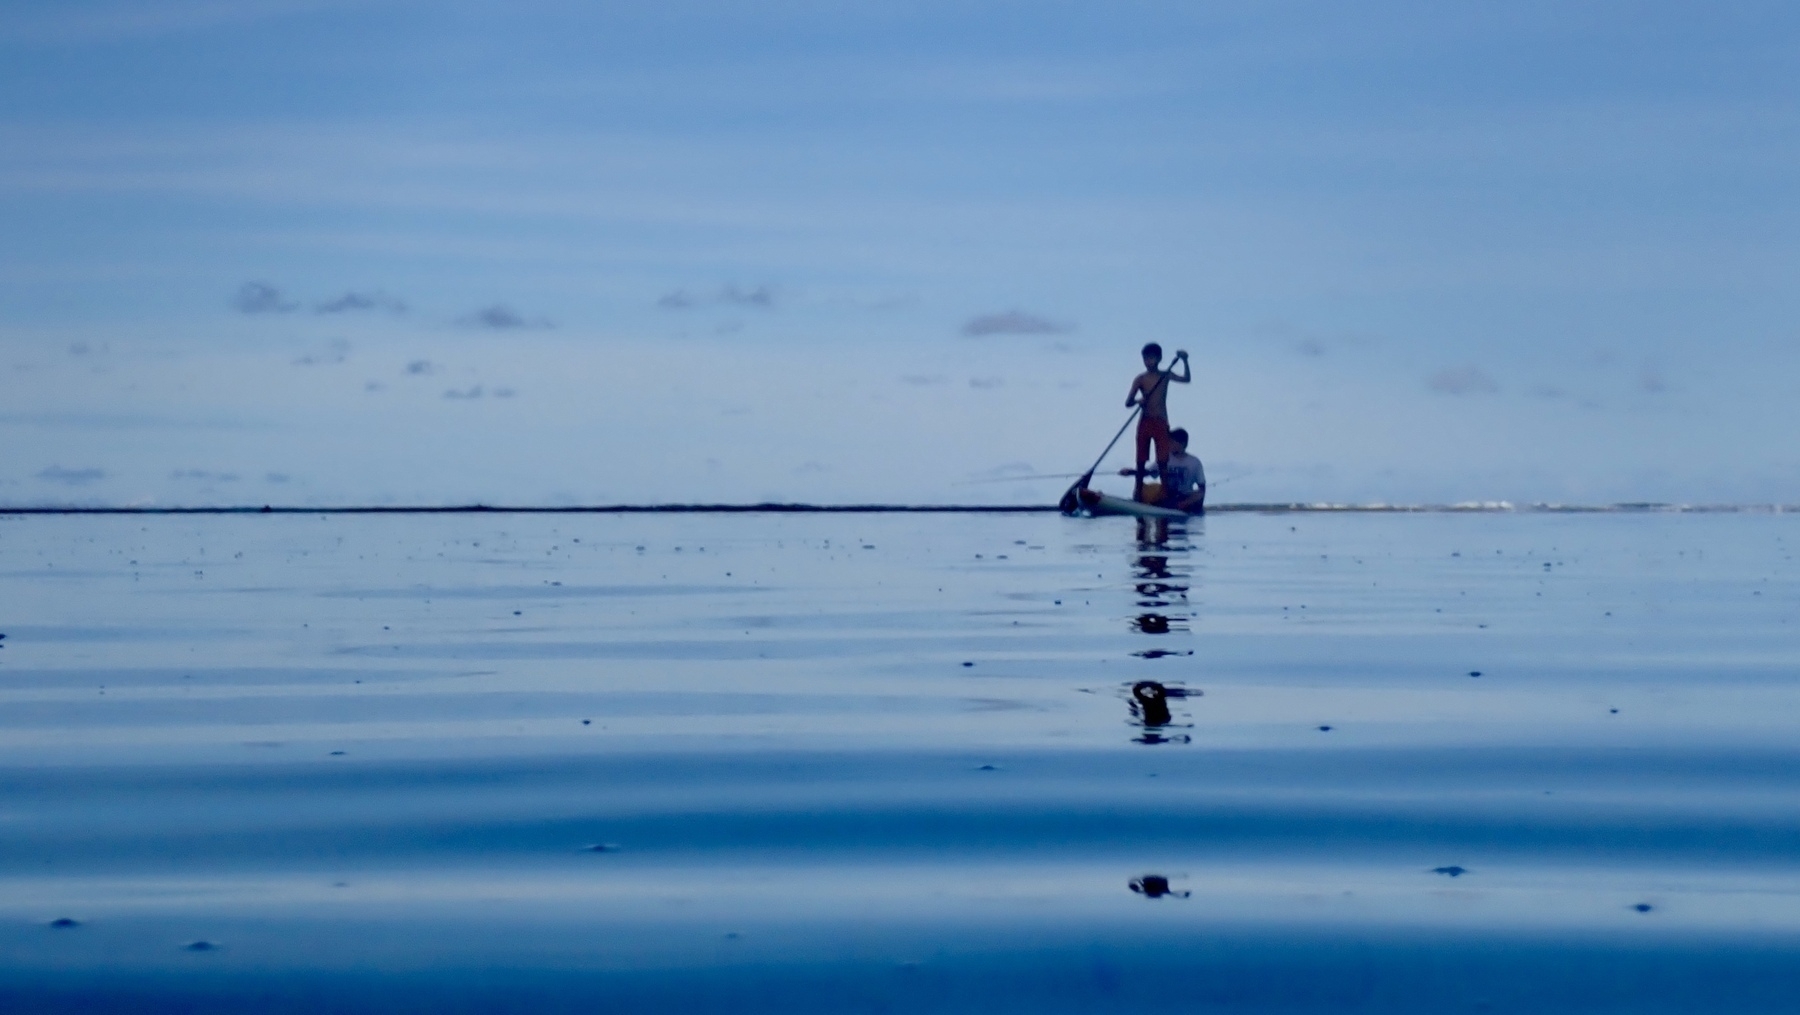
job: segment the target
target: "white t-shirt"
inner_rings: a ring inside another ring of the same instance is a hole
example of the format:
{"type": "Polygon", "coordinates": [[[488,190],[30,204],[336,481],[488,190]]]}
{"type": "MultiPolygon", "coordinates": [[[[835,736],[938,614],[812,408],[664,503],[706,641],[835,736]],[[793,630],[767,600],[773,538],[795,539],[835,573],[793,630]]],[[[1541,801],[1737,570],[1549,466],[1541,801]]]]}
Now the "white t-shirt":
{"type": "Polygon", "coordinates": [[[1206,481],[1202,464],[1198,458],[1182,451],[1172,455],[1163,470],[1164,485],[1177,495],[1183,495],[1193,492],[1197,487],[1205,485],[1206,481]]]}

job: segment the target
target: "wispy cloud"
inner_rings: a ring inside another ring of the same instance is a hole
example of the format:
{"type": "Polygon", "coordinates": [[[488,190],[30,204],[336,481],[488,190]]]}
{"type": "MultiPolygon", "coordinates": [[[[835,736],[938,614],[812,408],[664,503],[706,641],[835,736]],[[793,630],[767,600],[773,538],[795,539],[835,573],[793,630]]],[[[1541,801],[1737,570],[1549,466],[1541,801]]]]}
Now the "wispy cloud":
{"type": "Polygon", "coordinates": [[[776,301],[776,294],[771,286],[762,285],[753,288],[743,289],[736,286],[728,286],[717,295],[718,302],[730,305],[771,309],[776,301]]]}
{"type": "Polygon", "coordinates": [[[333,300],[315,305],[315,313],[324,314],[332,314],[361,311],[384,310],[391,313],[404,313],[409,309],[404,302],[383,292],[360,292],[350,291],[333,300]]]}
{"type": "Polygon", "coordinates": [[[526,317],[506,304],[494,304],[470,313],[459,319],[459,323],[467,326],[498,330],[545,329],[554,327],[554,323],[543,317],[526,317]]]}
{"type": "Polygon", "coordinates": [[[236,482],[241,478],[238,474],[227,472],[216,472],[198,469],[180,469],[170,472],[170,478],[177,480],[186,480],[208,482],[236,482]]]}
{"type": "Polygon", "coordinates": [[[405,366],[405,371],[408,375],[419,376],[427,376],[437,372],[437,366],[429,360],[419,359],[410,362],[405,366]]]}
{"type": "Polygon", "coordinates": [[[81,468],[66,468],[59,465],[48,467],[38,472],[35,477],[41,480],[73,486],[84,485],[104,478],[106,474],[103,469],[91,467],[81,468]]]}
{"type": "Polygon", "coordinates": [[[1459,396],[1463,395],[1493,393],[1499,391],[1499,386],[1485,371],[1473,365],[1441,369],[1428,378],[1427,385],[1430,390],[1444,394],[1459,396]]]}
{"type": "Polygon", "coordinates": [[[1639,390],[1652,394],[1660,394],[1666,392],[1668,388],[1667,384],[1660,370],[1653,364],[1646,363],[1640,369],[1637,380],[1639,390]]]}
{"type": "Polygon", "coordinates": [[[1073,329],[1068,326],[1028,312],[1015,309],[1006,311],[978,315],[968,320],[960,331],[967,336],[1056,334],[1065,333],[1073,329]]]}
{"type": "Polygon", "coordinates": [[[240,286],[231,300],[231,306],[237,311],[247,314],[286,313],[297,309],[298,304],[286,299],[279,288],[265,281],[247,281],[240,286]]]}
{"type": "Polygon", "coordinates": [[[1004,382],[1002,378],[995,376],[971,377],[968,382],[971,388],[979,390],[991,390],[1002,386],[1004,382]]]}
{"type": "Polygon", "coordinates": [[[311,366],[325,364],[341,364],[347,362],[351,346],[347,340],[340,338],[329,341],[321,350],[308,353],[293,360],[294,364],[300,366],[311,366]]]}
{"type": "Polygon", "coordinates": [[[929,386],[947,383],[949,379],[947,375],[939,373],[932,374],[913,374],[903,375],[900,379],[906,384],[918,386],[929,386]]]}
{"type": "Polygon", "coordinates": [[[769,310],[774,308],[779,296],[773,286],[766,284],[750,287],[743,287],[733,283],[711,293],[699,293],[683,288],[666,294],[657,301],[657,307],[668,310],[685,310],[708,306],[730,306],[769,310]]]}

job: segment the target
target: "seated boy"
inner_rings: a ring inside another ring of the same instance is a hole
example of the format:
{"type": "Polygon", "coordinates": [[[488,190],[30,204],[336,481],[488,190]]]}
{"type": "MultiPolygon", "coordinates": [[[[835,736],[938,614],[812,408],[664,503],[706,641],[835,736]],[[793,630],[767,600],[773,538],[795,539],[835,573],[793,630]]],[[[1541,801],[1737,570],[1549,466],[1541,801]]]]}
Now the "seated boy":
{"type": "Polygon", "coordinates": [[[1162,505],[1193,514],[1203,513],[1206,485],[1205,475],[1202,464],[1198,458],[1188,453],[1189,434],[1184,428],[1176,428],[1169,433],[1175,449],[1161,469],[1163,488],[1162,505]]]}

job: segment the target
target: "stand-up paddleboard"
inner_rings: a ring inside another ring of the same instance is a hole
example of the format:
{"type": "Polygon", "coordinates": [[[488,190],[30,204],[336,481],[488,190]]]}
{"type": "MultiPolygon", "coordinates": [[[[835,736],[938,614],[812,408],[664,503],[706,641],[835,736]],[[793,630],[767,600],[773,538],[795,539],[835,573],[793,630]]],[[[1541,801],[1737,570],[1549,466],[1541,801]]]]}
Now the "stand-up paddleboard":
{"type": "Polygon", "coordinates": [[[1129,516],[1168,519],[1186,519],[1192,516],[1179,510],[1108,495],[1092,489],[1083,488],[1076,491],[1076,510],[1064,513],[1087,515],[1091,517],[1108,516],[1129,516]]]}

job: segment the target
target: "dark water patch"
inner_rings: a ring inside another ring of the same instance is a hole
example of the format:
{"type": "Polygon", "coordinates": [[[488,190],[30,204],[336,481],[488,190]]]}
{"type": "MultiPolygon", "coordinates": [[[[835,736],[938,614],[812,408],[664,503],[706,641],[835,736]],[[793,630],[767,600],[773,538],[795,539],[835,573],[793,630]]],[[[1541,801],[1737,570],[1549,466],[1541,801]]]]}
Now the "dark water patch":
{"type": "Polygon", "coordinates": [[[259,632],[249,627],[219,627],[207,625],[194,626],[184,623],[178,626],[19,625],[13,625],[9,631],[21,643],[60,644],[98,644],[175,642],[201,640],[228,640],[255,636],[259,632]]]}
{"type": "Polygon", "coordinates": [[[1160,683],[1153,681],[1141,681],[1134,685],[1131,690],[1136,717],[1147,727],[1164,726],[1173,720],[1168,704],[1167,689],[1160,683]]]}
{"type": "Polygon", "coordinates": [[[1132,628],[1144,634],[1155,635],[1162,635],[1167,634],[1174,630],[1181,630],[1179,623],[1172,621],[1170,617],[1156,613],[1144,613],[1132,619],[1132,628]]]}
{"type": "Polygon", "coordinates": [[[22,872],[74,865],[87,872],[188,873],[267,872],[273,860],[295,871],[336,864],[458,867],[548,862],[605,825],[611,842],[631,842],[634,856],[730,866],[755,857],[804,864],[828,855],[836,865],[879,867],[897,857],[1005,858],[1027,849],[1033,856],[1081,858],[1148,848],[1198,850],[1213,856],[1394,862],[1422,851],[1512,856],[1522,863],[1694,865],[1714,870],[1787,861],[1800,847],[1800,820],[1611,805],[1603,815],[1532,805],[1459,814],[1431,801],[1345,801],[1331,794],[1293,795],[1264,803],[1245,803],[1241,788],[1196,795],[1166,763],[1153,781],[1142,772],[1075,790],[1014,767],[1005,779],[972,779],[970,766],[931,781],[882,786],[850,782],[830,791],[793,783],[734,794],[730,785],[684,790],[675,785],[591,797],[583,807],[579,787],[495,786],[478,795],[441,790],[404,797],[367,791],[330,802],[300,794],[170,799],[154,810],[128,810],[111,798],[41,811],[59,818],[54,828],[16,829],[0,842],[0,865],[22,872]]]}
{"type": "Polygon", "coordinates": [[[1166,685],[1158,681],[1144,680],[1129,685],[1126,693],[1128,711],[1131,721],[1145,731],[1133,740],[1141,744],[1189,743],[1191,738],[1188,734],[1166,732],[1169,727],[1178,725],[1182,728],[1192,728],[1191,722],[1178,724],[1170,704],[1170,700],[1201,696],[1202,692],[1177,685],[1166,685]]]}
{"type": "Polygon", "coordinates": [[[1165,555],[1143,555],[1136,558],[1132,563],[1134,577],[1141,581],[1163,581],[1185,576],[1185,570],[1178,574],[1171,566],[1169,557],[1165,555]]]}
{"type": "Polygon", "coordinates": [[[85,688],[162,688],[265,687],[289,685],[309,688],[406,683],[457,677],[490,675],[494,672],[449,668],[279,667],[262,666],[222,667],[207,665],[186,667],[154,666],[85,666],[51,670],[38,667],[8,669],[9,677],[17,683],[41,689],[85,688]]]}
{"type": "Polygon", "coordinates": [[[1130,890],[1151,899],[1168,898],[1189,898],[1191,891],[1172,889],[1168,877],[1157,874],[1148,874],[1132,879],[1128,885],[1130,890]]]}
{"type": "MultiPolygon", "coordinates": [[[[965,649],[970,645],[967,636],[858,636],[856,631],[834,638],[757,638],[745,636],[657,640],[573,641],[452,641],[346,645],[327,650],[333,656],[403,660],[460,660],[490,662],[537,660],[587,660],[726,661],[763,659],[782,660],[907,656],[916,658],[919,653],[965,649]]],[[[996,646],[1011,641],[1023,646],[1043,643],[1036,631],[1020,627],[1007,636],[990,636],[996,646]]]]}
{"type": "MultiPolygon", "coordinates": [[[[565,752],[373,759],[354,770],[303,762],[259,764],[168,762],[153,766],[83,760],[53,765],[23,760],[0,766],[0,812],[17,813],[45,806],[113,812],[136,801],[161,799],[182,810],[224,808],[205,823],[229,823],[229,809],[249,801],[279,801],[295,813],[329,813],[334,800],[348,805],[393,794],[435,801],[434,792],[466,800],[472,814],[530,791],[597,798],[639,791],[660,799],[683,800],[711,788],[752,808],[759,786],[778,796],[806,788],[827,796],[861,787],[880,797],[914,785],[927,797],[938,791],[932,773],[990,764],[1037,773],[1044,789],[1068,793],[1076,801],[1141,776],[1141,759],[1135,752],[1022,750],[909,750],[872,746],[866,750],[728,749],[702,740],[678,751],[637,749],[598,754],[565,752]]],[[[1598,827],[1667,802],[1706,801],[1712,817],[1694,826],[1758,816],[1762,795],[1787,793],[1800,783],[1800,749],[1751,744],[1738,748],[1672,745],[1601,748],[1551,745],[1530,752],[1503,746],[1422,748],[1369,746],[1349,749],[1212,746],[1204,755],[1169,755],[1158,766],[1198,796],[1285,787],[1309,806],[1360,788],[1399,799],[1422,791],[1444,799],[1447,815],[1463,819],[1480,808],[1446,806],[1462,793],[1491,797],[1511,791],[1536,795],[1547,785],[1578,786],[1612,803],[1607,811],[1586,812],[1598,827]],[[1721,786],[1760,794],[1737,808],[1727,808],[1721,786]]],[[[1521,816],[1552,815],[1580,824],[1580,815],[1519,802],[1521,816]]],[[[1768,827],[1788,827],[1791,814],[1780,811],[1761,816],[1779,818],[1768,827]]],[[[152,817],[157,811],[139,809],[133,818],[152,817]]],[[[1117,690],[1129,704],[1130,683],[1117,690]]]]}
{"type": "MultiPolygon", "coordinates": [[[[798,689],[788,694],[712,692],[700,697],[646,690],[611,692],[486,690],[455,692],[318,695],[296,686],[291,694],[214,695],[192,699],[176,693],[131,699],[106,699],[97,691],[91,700],[17,701],[0,713],[0,729],[58,728],[87,722],[119,724],[137,728],[201,724],[314,723],[346,724],[395,721],[570,719],[582,713],[604,712],[610,718],[856,715],[875,708],[892,715],[944,714],[967,711],[972,700],[988,710],[1032,707],[1009,699],[971,699],[961,695],[878,695],[822,694],[798,689]]],[[[280,741],[257,741],[257,746],[281,746],[280,741]]]]}
{"type": "MultiPolygon", "coordinates": [[[[501,962],[457,969],[438,962],[432,969],[309,968],[290,959],[256,968],[101,969],[70,976],[13,968],[0,977],[0,1007],[22,1014],[130,1012],[148,1015],[311,1015],[315,1013],[417,1015],[451,1012],[527,1012],[560,1015],[597,1012],[734,1012],[1027,1013],[1190,1010],[1309,1012],[1377,1011],[1406,1015],[1493,1011],[1557,1015],[1612,1013],[1780,1012],[1792,1010],[1800,953],[1788,942],[1748,940],[1595,940],[1572,936],[1521,941],[1455,932],[1327,932],[1323,929],[1189,928],[1157,922],[1106,926],[1104,938],[1019,925],[948,935],[832,923],[803,938],[771,927],[681,927],[692,938],[734,950],[728,963],[711,954],[665,965],[607,961],[612,948],[532,963],[510,948],[501,962]]],[[[374,927],[337,928],[355,945],[381,940],[374,927]]],[[[674,948],[672,935],[644,936],[644,949],[674,948]]],[[[498,942],[518,929],[505,926],[473,940],[498,942]]]]}

